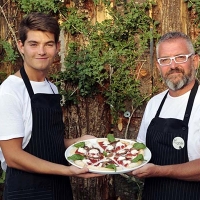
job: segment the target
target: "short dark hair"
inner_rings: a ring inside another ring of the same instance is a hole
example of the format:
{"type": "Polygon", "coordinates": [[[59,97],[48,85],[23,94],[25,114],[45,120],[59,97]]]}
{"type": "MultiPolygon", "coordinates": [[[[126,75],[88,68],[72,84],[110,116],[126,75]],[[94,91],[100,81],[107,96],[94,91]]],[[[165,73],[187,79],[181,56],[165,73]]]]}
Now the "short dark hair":
{"type": "Polygon", "coordinates": [[[59,39],[60,31],[59,25],[57,19],[52,16],[48,14],[36,12],[33,12],[24,17],[21,22],[19,26],[19,38],[23,44],[27,38],[27,35],[28,31],[33,30],[38,31],[49,32],[53,34],[54,34],[55,42],[57,43],[59,39]]]}

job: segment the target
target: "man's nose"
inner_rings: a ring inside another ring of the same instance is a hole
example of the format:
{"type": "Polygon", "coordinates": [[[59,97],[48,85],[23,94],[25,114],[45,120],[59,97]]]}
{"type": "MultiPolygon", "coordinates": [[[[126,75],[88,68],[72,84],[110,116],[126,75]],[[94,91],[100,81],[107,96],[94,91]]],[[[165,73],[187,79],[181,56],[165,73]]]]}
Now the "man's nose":
{"type": "Polygon", "coordinates": [[[45,47],[43,46],[39,46],[38,49],[38,54],[41,55],[45,55],[46,54],[45,47]]]}
{"type": "Polygon", "coordinates": [[[172,58],[171,61],[170,67],[172,68],[176,68],[177,64],[178,63],[176,63],[174,58],[172,58]]]}

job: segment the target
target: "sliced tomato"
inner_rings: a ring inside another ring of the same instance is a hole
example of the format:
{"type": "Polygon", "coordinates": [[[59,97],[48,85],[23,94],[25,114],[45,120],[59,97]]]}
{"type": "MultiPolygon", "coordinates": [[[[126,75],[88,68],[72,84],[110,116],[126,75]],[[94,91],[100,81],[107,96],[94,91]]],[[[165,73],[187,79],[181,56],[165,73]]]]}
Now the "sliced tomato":
{"type": "Polygon", "coordinates": [[[121,161],[117,161],[118,164],[123,165],[123,160],[119,160],[121,161]]]}
{"type": "Polygon", "coordinates": [[[98,142],[99,145],[105,150],[107,146],[106,147],[103,143],[105,142],[98,142]]]}
{"type": "Polygon", "coordinates": [[[129,153],[126,154],[126,159],[132,159],[132,157],[134,157],[138,155],[138,153],[134,154],[134,155],[129,152],[129,153]]]}
{"type": "Polygon", "coordinates": [[[92,162],[90,163],[95,163],[99,161],[101,159],[94,159],[90,158],[88,159],[92,162]]]}
{"type": "Polygon", "coordinates": [[[75,154],[83,155],[84,157],[85,154],[78,151],[78,148],[75,152],[75,154]]]}
{"type": "Polygon", "coordinates": [[[124,144],[123,145],[120,141],[121,145],[117,145],[118,144],[120,143],[118,143],[116,144],[115,152],[116,151],[118,151],[123,149],[127,146],[124,144]]]}

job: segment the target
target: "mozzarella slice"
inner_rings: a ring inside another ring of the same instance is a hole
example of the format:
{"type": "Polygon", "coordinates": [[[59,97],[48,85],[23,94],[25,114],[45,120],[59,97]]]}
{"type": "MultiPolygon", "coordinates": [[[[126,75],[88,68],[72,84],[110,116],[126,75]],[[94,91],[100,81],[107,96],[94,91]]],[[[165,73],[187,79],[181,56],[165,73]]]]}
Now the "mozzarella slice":
{"type": "Polygon", "coordinates": [[[110,144],[109,141],[105,140],[104,142],[103,140],[103,146],[108,146],[110,144]]]}
{"type": "Polygon", "coordinates": [[[126,153],[126,150],[125,149],[121,149],[116,152],[118,154],[122,154],[126,153]]]}
{"type": "Polygon", "coordinates": [[[131,163],[131,161],[129,160],[123,160],[123,165],[126,165],[131,163]]]}
{"type": "Polygon", "coordinates": [[[134,155],[138,154],[138,150],[134,149],[132,151],[131,149],[131,154],[134,155]]]}
{"type": "Polygon", "coordinates": [[[114,148],[112,145],[108,145],[105,150],[112,151],[114,148]]]}
{"type": "Polygon", "coordinates": [[[92,146],[91,142],[87,141],[85,142],[85,146],[86,146],[90,148],[92,148],[92,146]]]}
{"type": "Polygon", "coordinates": [[[83,148],[78,148],[78,152],[83,154],[86,155],[87,151],[83,148]]]}
{"type": "Polygon", "coordinates": [[[91,149],[88,151],[88,155],[94,158],[98,158],[99,156],[99,150],[95,149],[91,149]]]}
{"type": "Polygon", "coordinates": [[[119,156],[117,160],[119,161],[127,159],[126,158],[122,156],[120,156],[120,158],[119,156]]]}
{"type": "Polygon", "coordinates": [[[119,141],[119,142],[116,143],[115,149],[118,149],[116,148],[120,147],[120,149],[125,147],[125,143],[124,145],[123,143],[119,141]]]}

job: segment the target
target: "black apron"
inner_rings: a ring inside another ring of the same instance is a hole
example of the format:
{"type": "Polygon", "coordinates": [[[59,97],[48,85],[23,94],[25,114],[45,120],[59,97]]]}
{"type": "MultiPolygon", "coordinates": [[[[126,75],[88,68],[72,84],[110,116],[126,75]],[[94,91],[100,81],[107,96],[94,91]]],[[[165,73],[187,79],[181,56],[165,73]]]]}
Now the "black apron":
{"type": "MultiPolygon", "coordinates": [[[[33,121],[33,125],[31,138],[28,144],[23,150],[35,156],[40,158],[51,162],[60,164],[67,165],[67,162],[64,156],[65,149],[64,142],[64,125],[62,119],[62,110],[60,104],[60,94],[41,94],[43,93],[34,94],[33,90],[27,75],[23,66],[20,70],[21,75],[23,79],[29,94],[31,100],[31,104],[33,121]]],[[[65,176],[40,174],[34,173],[30,173],[20,170],[8,167],[7,166],[4,194],[4,199],[7,200],[73,200],[72,193],[69,177],[65,176]]]]}
{"type": "MultiPolygon", "coordinates": [[[[146,143],[147,147],[152,151],[152,157],[150,162],[159,165],[167,165],[184,163],[189,161],[188,156],[187,148],[188,132],[188,124],[191,112],[198,87],[198,82],[196,81],[194,86],[191,91],[188,101],[187,106],[183,120],[176,119],[170,118],[165,119],[163,118],[159,118],[159,115],[168,93],[165,95],[157,112],[155,118],[153,118],[147,130],[146,143]],[[176,146],[176,141],[179,141],[178,146],[176,146]]],[[[185,181],[176,179],[161,177],[154,177],[150,178],[146,178],[144,187],[143,196],[143,200],[200,200],[200,182],[185,181]]]]}

